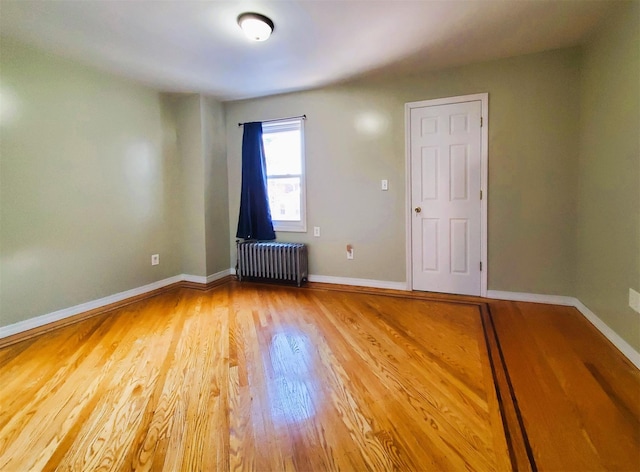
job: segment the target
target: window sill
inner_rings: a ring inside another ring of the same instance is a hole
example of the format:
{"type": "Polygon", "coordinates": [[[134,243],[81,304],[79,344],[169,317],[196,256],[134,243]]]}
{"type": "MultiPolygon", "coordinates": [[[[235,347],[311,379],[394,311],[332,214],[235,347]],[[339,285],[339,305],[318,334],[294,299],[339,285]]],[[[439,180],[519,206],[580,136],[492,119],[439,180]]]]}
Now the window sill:
{"type": "Polygon", "coordinates": [[[307,231],[306,224],[302,224],[298,223],[294,224],[287,224],[283,223],[279,224],[274,221],[273,226],[275,232],[287,232],[306,233],[307,231]]]}

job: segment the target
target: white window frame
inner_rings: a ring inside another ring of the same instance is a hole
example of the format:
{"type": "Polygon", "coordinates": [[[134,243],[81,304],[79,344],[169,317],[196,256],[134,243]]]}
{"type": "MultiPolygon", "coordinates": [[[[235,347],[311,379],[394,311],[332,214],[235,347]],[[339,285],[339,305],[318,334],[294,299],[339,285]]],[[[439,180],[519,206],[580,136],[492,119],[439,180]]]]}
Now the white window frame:
{"type": "Polygon", "coordinates": [[[305,160],[304,118],[295,118],[266,122],[262,124],[263,132],[263,136],[270,133],[294,130],[299,130],[301,147],[300,151],[301,167],[301,174],[267,175],[267,180],[296,177],[300,177],[300,221],[291,221],[277,220],[277,215],[271,214],[274,230],[277,232],[307,232],[306,215],[306,183],[305,160]]]}

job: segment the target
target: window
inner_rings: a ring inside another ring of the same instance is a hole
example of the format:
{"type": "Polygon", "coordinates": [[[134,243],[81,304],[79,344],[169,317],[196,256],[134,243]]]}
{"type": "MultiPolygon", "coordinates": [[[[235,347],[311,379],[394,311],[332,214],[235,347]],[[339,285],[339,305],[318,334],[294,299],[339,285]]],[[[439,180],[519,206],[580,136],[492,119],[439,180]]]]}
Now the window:
{"type": "Polygon", "coordinates": [[[263,135],[267,172],[269,202],[271,214],[275,231],[306,232],[305,190],[304,179],[304,145],[302,119],[263,123],[263,135]]]}

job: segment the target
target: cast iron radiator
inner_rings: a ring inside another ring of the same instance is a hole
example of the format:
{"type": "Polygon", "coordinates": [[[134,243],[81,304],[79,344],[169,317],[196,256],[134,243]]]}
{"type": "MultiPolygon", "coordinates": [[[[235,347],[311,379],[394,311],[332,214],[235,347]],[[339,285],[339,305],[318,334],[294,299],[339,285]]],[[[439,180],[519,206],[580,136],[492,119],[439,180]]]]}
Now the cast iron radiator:
{"type": "Polygon", "coordinates": [[[307,248],[305,244],[296,243],[263,242],[247,241],[243,242],[237,241],[237,254],[236,277],[241,281],[245,278],[276,280],[294,282],[299,286],[308,279],[308,267],[307,248]]]}

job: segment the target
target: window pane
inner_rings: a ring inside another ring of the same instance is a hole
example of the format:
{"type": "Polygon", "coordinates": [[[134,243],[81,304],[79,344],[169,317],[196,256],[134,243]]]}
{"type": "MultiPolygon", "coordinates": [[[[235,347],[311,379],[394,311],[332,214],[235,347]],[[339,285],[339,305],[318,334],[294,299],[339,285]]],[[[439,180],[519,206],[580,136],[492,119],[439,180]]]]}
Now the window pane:
{"type": "Polygon", "coordinates": [[[268,190],[270,207],[272,220],[277,221],[301,221],[300,204],[301,204],[300,191],[300,177],[294,177],[292,178],[276,178],[268,179],[268,190]]]}
{"type": "Polygon", "coordinates": [[[294,131],[272,132],[266,132],[263,134],[267,171],[267,175],[280,175],[301,174],[301,142],[299,129],[294,131]]]}

